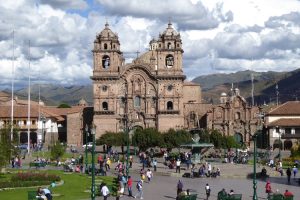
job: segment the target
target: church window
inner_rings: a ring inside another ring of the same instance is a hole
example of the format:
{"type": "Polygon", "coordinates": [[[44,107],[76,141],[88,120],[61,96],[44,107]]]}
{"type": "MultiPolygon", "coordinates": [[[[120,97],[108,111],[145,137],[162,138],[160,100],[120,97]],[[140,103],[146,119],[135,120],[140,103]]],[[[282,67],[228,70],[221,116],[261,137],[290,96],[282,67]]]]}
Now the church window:
{"type": "Polygon", "coordinates": [[[167,104],[167,110],[173,110],[173,102],[172,101],[168,101],[167,104]]]}
{"type": "Polygon", "coordinates": [[[161,48],[161,44],[159,44],[159,48],[161,48]]]}
{"type": "Polygon", "coordinates": [[[167,88],[168,91],[172,91],[173,87],[173,85],[168,85],[167,88]]]}
{"type": "Polygon", "coordinates": [[[141,105],[141,97],[139,96],[135,96],[134,101],[134,107],[140,107],[141,105]]]}
{"type": "Polygon", "coordinates": [[[104,57],[103,55],[102,62],[102,66],[105,70],[106,69],[110,66],[110,57],[106,55],[104,57]]]}
{"type": "Polygon", "coordinates": [[[170,54],[166,56],[166,58],[165,63],[167,68],[169,68],[173,67],[174,63],[174,59],[173,55],[170,55],[170,54]]]}
{"type": "Polygon", "coordinates": [[[114,50],[116,47],[114,43],[113,48],[114,50]]]}
{"type": "Polygon", "coordinates": [[[235,113],[235,118],[236,120],[240,119],[240,113],[238,112],[235,113]]]}
{"type": "Polygon", "coordinates": [[[178,49],[180,46],[178,43],[177,45],[178,49]]]}
{"type": "Polygon", "coordinates": [[[104,49],[107,49],[108,47],[108,46],[105,42],[104,44],[104,49]]]}
{"type": "Polygon", "coordinates": [[[171,49],[171,45],[170,41],[167,45],[167,48],[170,49],[171,49]]]}
{"type": "Polygon", "coordinates": [[[102,86],[102,91],[105,92],[107,91],[107,86],[105,85],[102,86]]]}
{"type": "Polygon", "coordinates": [[[107,102],[103,102],[102,105],[102,109],[104,110],[108,110],[108,103],[107,102]]]}

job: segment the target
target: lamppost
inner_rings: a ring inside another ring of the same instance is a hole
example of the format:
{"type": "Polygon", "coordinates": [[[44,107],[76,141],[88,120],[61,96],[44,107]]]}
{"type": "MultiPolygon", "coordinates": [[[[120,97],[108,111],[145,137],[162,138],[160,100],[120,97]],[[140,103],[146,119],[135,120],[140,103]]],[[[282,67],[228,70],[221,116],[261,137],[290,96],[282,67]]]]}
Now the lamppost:
{"type": "Polygon", "coordinates": [[[257,137],[258,133],[260,135],[262,134],[263,126],[264,113],[261,112],[257,114],[259,119],[259,121],[257,125],[258,128],[256,132],[252,137],[254,146],[254,152],[253,175],[253,200],[257,200],[258,199],[257,194],[257,186],[256,175],[256,171],[257,153],[257,137]]]}
{"type": "Polygon", "coordinates": [[[41,118],[42,124],[42,131],[43,143],[45,143],[45,131],[46,133],[45,127],[46,119],[42,113],[40,120],[41,118]]]}
{"type": "Polygon", "coordinates": [[[276,132],[278,133],[279,141],[279,148],[278,146],[279,150],[279,156],[278,154],[279,158],[279,161],[281,161],[281,149],[282,145],[281,140],[281,132],[279,127],[277,125],[276,127],[276,132]]]}
{"type": "Polygon", "coordinates": [[[96,127],[94,124],[91,130],[91,133],[93,137],[92,154],[92,180],[91,195],[91,200],[95,200],[95,158],[94,160],[95,152],[95,141],[96,127]]]}
{"type": "Polygon", "coordinates": [[[129,172],[129,163],[130,151],[130,147],[129,145],[130,141],[129,134],[128,119],[128,115],[126,115],[125,118],[125,132],[127,135],[127,147],[126,158],[127,156],[126,161],[126,176],[128,180],[129,172]]]}
{"type": "Polygon", "coordinates": [[[88,130],[88,126],[86,123],[85,130],[85,172],[88,173],[88,152],[87,148],[88,144],[87,139],[88,141],[88,132],[89,134],[88,130]]]}
{"type": "Polygon", "coordinates": [[[257,194],[257,190],[256,192],[257,187],[256,174],[256,160],[257,154],[256,150],[257,152],[256,147],[257,137],[257,133],[255,133],[252,137],[254,145],[254,154],[253,169],[253,200],[257,200],[258,199],[257,194]]]}

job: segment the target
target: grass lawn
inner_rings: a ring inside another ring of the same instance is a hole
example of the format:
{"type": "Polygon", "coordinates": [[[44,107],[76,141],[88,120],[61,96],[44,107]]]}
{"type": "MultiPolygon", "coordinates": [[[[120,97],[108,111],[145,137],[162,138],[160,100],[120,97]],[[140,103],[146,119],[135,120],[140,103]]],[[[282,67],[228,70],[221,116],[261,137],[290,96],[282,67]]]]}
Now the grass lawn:
{"type": "MultiPolygon", "coordinates": [[[[63,185],[52,188],[51,189],[54,195],[61,195],[59,196],[55,196],[54,199],[61,200],[70,200],[70,199],[74,200],[89,199],[90,195],[91,177],[83,174],[72,173],[70,174],[66,174],[61,171],[48,171],[48,173],[53,173],[59,175],[64,182],[64,184],[63,185]]],[[[31,187],[33,188],[28,188],[16,189],[4,191],[0,191],[0,199],[15,200],[27,200],[27,191],[36,191],[38,187],[31,187]]],[[[109,185],[113,185],[113,177],[97,177],[96,180],[96,186],[99,186],[102,180],[109,185]]]]}

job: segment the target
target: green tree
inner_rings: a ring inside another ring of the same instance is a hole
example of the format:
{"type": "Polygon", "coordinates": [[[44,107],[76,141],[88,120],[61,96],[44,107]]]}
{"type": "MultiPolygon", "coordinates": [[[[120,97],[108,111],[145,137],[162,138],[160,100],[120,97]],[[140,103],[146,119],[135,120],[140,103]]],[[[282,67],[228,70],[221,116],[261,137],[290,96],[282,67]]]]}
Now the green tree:
{"type": "Polygon", "coordinates": [[[192,141],[190,133],[184,130],[179,130],[175,131],[174,129],[169,129],[166,133],[162,134],[163,140],[163,146],[167,147],[169,149],[175,148],[179,148],[180,146],[181,145],[192,141]]]}
{"type": "Polygon", "coordinates": [[[122,132],[114,133],[116,132],[106,132],[106,133],[102,135],[96,140],[96,144],[98,145],[102,145],[104,144],[114,146],[123,146],[127,145],[128,137],[126,133],[122,132]]]}
{"type": "Polygon", "coordinates": [[[205,129],[199,132],[200,139],[200,142],[209,143],[210,141],[210,135],[209,130],[205,129]]]}
{"type": "Polygon", "coordinates": [[[159,133],[156,129],[150,128],[149,128],[141,130],[139,129],[136,130],[132,138],[132,141],[134,145],[138,146],[140,150],[144,151],[151,147],[160,146],[162,145],[162,136],[160,132],[159,133]]]}
{"type": "Polygon", "coordinates": [[[16,148],[18,145],[18,140],[19,140],[17,132],[19,131],[17,129],[13,129],[13,142],[11,139],[11,132],[10,127],[12,126],[5,126],[1,129],[0,130],[0,168],[4,167],[5,165],[9,163],[12,157],[18,154],[18,149],[16,148]]]}
{"type": "Polygon", "coordinates": [[[224,147],[229,148],[239,148],[240,146],[236,141],[234,137],[232,136],[226,136],[225,139],[226,146],[224,147]]]}
{"type": "Polygon", "coordinates": [[[64,154],[65,153],[65,149],[66,149],[64,145],[59,142],[57,142],[51,147],[51,151],[50,154],[52,159],[57,160],[61,158],[64,154]]]}
{"type": "Polygon", "coordinates": [[[216,130],[212,130],[210,134],[210,142],[214,144],[215,148],[222,148],[224,145],[224,138],[220,132],[216,130]]]}
{"type": "Polygon", "coordinates": [[[66,103],[62,103],[56,108],[71,108],[71,106],[66,103]]]}

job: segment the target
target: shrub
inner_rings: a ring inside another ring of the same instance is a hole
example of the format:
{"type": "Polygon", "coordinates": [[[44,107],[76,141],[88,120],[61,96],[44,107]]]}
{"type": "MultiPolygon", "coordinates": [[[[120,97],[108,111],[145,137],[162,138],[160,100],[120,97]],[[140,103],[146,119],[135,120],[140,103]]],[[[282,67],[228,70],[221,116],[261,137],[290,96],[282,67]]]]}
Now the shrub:
{"type": "Polygon", "coordinates": [[[56,142],[51,148],[51,158],[57,160],[64,155],[65,151],[65,146],[61,144],[58,142],[56,142]]]}
{"type": "Polygon", "coordinates": [[[18,173],[12,176],[11,178],[11,182],[18,182],[35,181],[51,181],[49,182],[56,181],[60,181],[60,177],[56,175],[44,173],[37,173],[27,172],[25,173],[18,173]]]}

